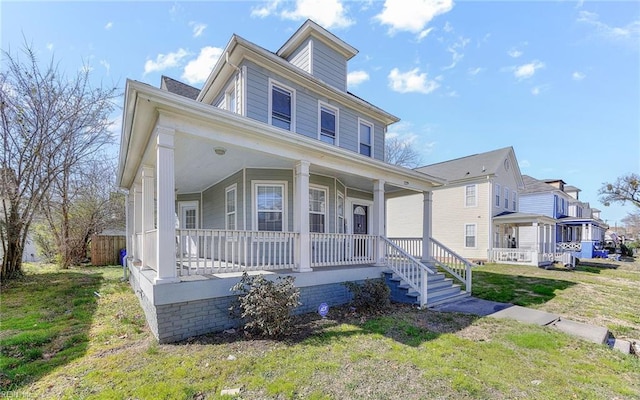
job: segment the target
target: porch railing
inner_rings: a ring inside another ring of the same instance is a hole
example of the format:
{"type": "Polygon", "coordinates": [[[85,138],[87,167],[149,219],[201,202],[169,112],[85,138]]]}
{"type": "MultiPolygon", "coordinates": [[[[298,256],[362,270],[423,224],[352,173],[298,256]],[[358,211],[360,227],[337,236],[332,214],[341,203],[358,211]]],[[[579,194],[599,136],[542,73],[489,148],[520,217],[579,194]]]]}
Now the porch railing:
{"type": "Polygon", "coordinates": [[[368,264],[374,263],[376,259],[375,254],[378,237],[373,235],[349,234],[327,233],[310,233],[310,241],[311,267],[368,264]]]}
{"type": "MultiPolygon", "coordinates": [[[[454,278],[463,283],[466,291],[470,293],[472,282],[472,273],[471,271],[472,263],[445,246],[437,240],[430,238],[431,261],[447,272],[454,278]]],[[[417,259],[422,259],[422,238],[389,238],[392,242],[410,254],[417,259]]]]}
{"type": "Polygon", "coordinates": [[[386,266],[389,268],[413,289],[420,293],[420,305],[423,306],[427,303],[428,285],[428,275],[437,273],[419,261],[402,248],[389,239],[382,237],[385,247],[385,256],[386,266]]]}
{"type": "Polygon", "coordinates": [[[294,251],[297,234],[292,232],[242,231],[238,231],[203,229],[176,229],[176,259],[178,267],[178,275],[193,275],[251,270],[268,270],[291,269],[294,265],[294,251]]]}
{"type": "Polygon", "coordinates": [[[501,263],[515,262],[520,263],[533,264],[538,253],[534,250],[525,248],[494,248],[489,250],[488,251],[488,259],[491,261],[501,263]]]}
{"type": "Polygon", "coordinates": [[[143,267],[151,268],[157,270],[157,251],[156,253],[157,245],[157,229],[152,229],[154,230],[149,230],[144,233],[144,248],[143,246],[144,257],[143,259],[144,263],[143,267]]]}

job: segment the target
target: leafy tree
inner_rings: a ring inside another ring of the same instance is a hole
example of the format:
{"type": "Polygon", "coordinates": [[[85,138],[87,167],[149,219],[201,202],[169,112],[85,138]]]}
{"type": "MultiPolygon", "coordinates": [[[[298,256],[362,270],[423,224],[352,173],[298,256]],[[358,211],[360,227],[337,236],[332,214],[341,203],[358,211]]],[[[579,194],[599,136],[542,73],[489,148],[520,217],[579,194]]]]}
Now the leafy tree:
{"type": "Polygon", "coordinates": [[[393,136],[385,138],[385,161],[388,163],[399,166],[410,168],[416,168],[421,162],[421,157],[417,150],[413,146],[412,140],[404,139],[397,136],[393,136]]]}
{"type": "Polygon", "coordinates": [[[618,177],[614,183],[605,182],[599,190],[600,200],[605,206],[609,206],[612,203],[620,203],[624,204],[628,201],[640,208],[640,175],[633,173],[629,174],[621,177],[618,177]]]}
{"type": "Polygon", "coordinates": [[[52,188],[72,176],[67,172],[97,155],[104,145],[113,141],[109,128],[111,124],[108,117],[115,108],[116,88],[92,87],[90,83],[90,68],[84,67],[71,77],[64,76],[53,59],[41,68],[34,49],[26,44],[18,55],[2,50],[1,54],[3,68],[0,72],[0,129],[2,133],[0,156],[0,237],[3,253],[0,279],[6,279],[21,275],[21,262],[28,231],[44,199],[51,195],[52,188]]]}

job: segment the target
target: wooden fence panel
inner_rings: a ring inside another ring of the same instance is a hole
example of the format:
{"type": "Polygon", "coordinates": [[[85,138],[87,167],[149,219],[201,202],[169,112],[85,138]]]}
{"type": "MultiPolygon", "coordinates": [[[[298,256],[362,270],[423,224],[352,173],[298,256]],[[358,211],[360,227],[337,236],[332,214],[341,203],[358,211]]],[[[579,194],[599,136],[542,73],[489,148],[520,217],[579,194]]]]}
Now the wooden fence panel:
{"type": "Polygon", "coordinates": [[[120,264],[120,250],[126,247],[126,236],[113,236],[93,235],[91,241],[91,264],[96,266],[107,265],[116,265],[120,264]]]}

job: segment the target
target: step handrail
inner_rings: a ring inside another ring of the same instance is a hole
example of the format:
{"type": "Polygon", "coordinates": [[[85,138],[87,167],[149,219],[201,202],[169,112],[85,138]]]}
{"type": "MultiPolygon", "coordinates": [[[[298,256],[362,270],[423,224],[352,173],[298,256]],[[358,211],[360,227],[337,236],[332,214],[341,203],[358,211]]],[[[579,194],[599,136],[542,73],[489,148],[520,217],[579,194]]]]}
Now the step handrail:
{"type": "Polygon", "coordinates": [[[472,263],[467,260],[435,239],[430,237],[431,245],[432,245],[430,257],[432,262],[449,273],[455,278],[465,284],[465,290],[469,293],[471,293],[472,274],[472,263]]]}

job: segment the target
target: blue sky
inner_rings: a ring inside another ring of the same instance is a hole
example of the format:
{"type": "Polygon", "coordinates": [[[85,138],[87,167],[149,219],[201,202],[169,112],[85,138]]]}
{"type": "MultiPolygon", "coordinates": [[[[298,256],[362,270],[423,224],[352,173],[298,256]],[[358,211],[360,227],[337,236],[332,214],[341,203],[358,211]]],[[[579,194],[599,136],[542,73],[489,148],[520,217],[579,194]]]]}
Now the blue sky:
{"type": "MultiPolygon", "coordinates": [[[[163,74],[200,87],[233,32],[273,52],[309,17],[359,50],[359,54],[349,62],[349,91],[401,118],[401,122],[390,127],[390,133],[411,140],[422,156],[423,165],[513,145],[523,173],[539,179],[558,178],[582,189],[581,199],[602,210],[602,217],[612,226],[633,209],[633,205],[603,207],[596,198],[601,183],[631,172],[640,172],[640,2],[545,1],[541,2],[418,0],[375,1],[301,0],[296,1],[156,2],[25,2],[1,1],[1,47],[14,53],[28,40],[44,62],[53,56],[68,75],[89,64],[96,82],[116,83],[123,88],[127,77],[157,86],[163,74]]],[[[119,134],[121,114],[115,114],[114,129],[119,134]]]]}

